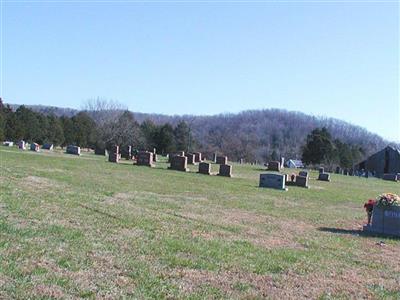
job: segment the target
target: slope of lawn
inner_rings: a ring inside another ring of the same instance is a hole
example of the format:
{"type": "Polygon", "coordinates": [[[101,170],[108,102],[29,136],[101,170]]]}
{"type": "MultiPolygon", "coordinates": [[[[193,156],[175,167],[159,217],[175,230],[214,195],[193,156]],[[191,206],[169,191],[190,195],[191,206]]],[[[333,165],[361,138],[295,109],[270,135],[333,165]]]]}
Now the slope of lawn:
{"type": "MultiPolygon", "coordinates": [[[[233,164],[233,178],[196,174],[198,166],[189,166],[192,172],[186,173],[166,169],[168,165],[162,158],[155,168],[133,166],[131,162],[124,161],[119,164],[108,163],[104,157],[87,154],[78,157],[56,152],[32,152],[0,147],[0,298],[20,299],[33,298],[45,299],[52,298],[188,298],[192,299],[215,298],[319,298],[324,299],[347,298],[400,298],[400,239],[366,236],[360,231],[366,219],[362,203],[384,192],[400,193],[400,183],[386,182],[381,180],[332,175],[332,182],[317,182],[315,173],[311,174],[310,189],[290,187],[288,192],[258,188],[258,176],[263,171],[261,166],[233,164]]],[[[217,172],[217,165],[213,165],[213,172],[217,172]]]]}

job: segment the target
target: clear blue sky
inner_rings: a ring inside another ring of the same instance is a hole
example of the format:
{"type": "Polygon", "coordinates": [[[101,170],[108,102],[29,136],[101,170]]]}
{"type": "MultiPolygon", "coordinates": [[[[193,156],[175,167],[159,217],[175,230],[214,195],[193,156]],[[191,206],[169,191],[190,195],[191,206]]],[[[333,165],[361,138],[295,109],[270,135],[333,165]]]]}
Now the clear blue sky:
{"type": "Polygon", "coordinates": [[[39,104],[78,108],[88,98],[100,97],[113,99],[125,104],[133,111],[173,114],[213,114],[223,112],[237,112],[248,109],[277,108],[300,111],[311,114],[335,117],[362,126],[391,140],[400,140],[399,59],[399,3],[395,1],[357,2],[278,2],[203,3],[195,2],[109,3],[69,1],[58,2],[54,1],[19,2],[3,0],[3,90],[2,95],[5,101],[12,103],[39,104]]]}

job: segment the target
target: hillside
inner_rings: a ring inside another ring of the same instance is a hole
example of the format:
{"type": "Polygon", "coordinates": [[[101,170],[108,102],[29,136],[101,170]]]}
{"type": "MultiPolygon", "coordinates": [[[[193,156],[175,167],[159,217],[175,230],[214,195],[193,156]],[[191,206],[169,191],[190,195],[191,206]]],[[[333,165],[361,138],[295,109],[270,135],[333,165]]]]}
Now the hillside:
{"type": "MultiPolygon", "coordinates": [[[[363,202],[385,191],[399,193],[399,183],[332,174],[332,182],[317,181],[315,172],[311,172],[310,189],[291,186],[287,192],[257,187],[261,166],[233,164],[233,178],[196,174],[198,166],[189,165],[190,173],[167,170],[166,159],[161,158],[154,168],[135,166],[124,160],[118,164],[106,162],[106,157],[85,153],[80,157],[64,154],[60,151],[34,153],[0,146],[1,166],[5,171],[0,178],[2,190],[0,194],[0,226],[2,265],[0,269],[0,299],[125,299],[383,299],[399,299],[400,295],[398,282],[400,241],[396,239],[363,235],[361,229],[366,220],[363,202]]],[[[212,164],[212,172],[218,172],[218,165],[212,164]]],[[[289,174],[296,171],[284,169],[289,174]]]]}
{"type": "MultiPolygon", "coordinates": [[[[338,119],[318,117],[296,112],[274,109],[250,110],[235,114],[222,114],[210,116],[193,116],[189,115],[179,116],[170,116],[158,114],[132,113],[139,124],[148,118],[157,124],[170,123],[175,126],[179,121],[184,120],[190,125],[196,143],[195,147],[205,152],[221,152],[235,159],[244,158],[250,161],[256,160],[263,161],[270,159],[272,154],[293,158],[300,157],[301,148],[308,133],[316,127],[327,127],[332,134],[334,138],[338,138],[347,143],[359,145],[364,149],[366,156],[386,146],[388,142],[378,135],[370,132],[363,128],[338,119]]],[[[72,116],[80,111],[78,110],[37,105],[39,106],[27,106],[36,111],[49,114],[72,116]]],[[[96,120],[100,120],[104,116],[104,112],[97,112],[93,111],[88,113],[96,120]]],[[[12,105],[15,109],[19,105],[12,105]]]]}

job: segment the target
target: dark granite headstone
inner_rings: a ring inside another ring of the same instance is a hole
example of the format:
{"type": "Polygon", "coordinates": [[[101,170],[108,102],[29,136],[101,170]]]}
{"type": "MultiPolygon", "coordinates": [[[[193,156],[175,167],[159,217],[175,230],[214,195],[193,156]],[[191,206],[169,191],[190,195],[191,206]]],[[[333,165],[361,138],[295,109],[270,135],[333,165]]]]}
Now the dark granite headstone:
{"type": "Polygon", "coordinates": [[[211,164],[209,163],[204,162],[200,162],[199,165],[199,169],[198,173],[209,175],[211,175],[211,164]]]}
{"type": "Polygon", "coordinates": [[[308,188],[308,177],[298,176],[296,176],[296,181],[295,179],[296,186],[308,188]]]}
{"type": "Polygon", "coordinates": [[[230,165],[225,164],[221,164],[219,168],[219,172],[218,174],[219,176],[232,177],[232,166],[230,165]]]}
{"type": "Polygon", "coordinates": [[[185,156],[180,156],[176,155],[171,157],[170,167],[167,169],[182,171],[186,172],[190,170],[187,167],[187,157],[185,156]]]}
{"type": "Polygon", "coordinates": [[[268,163],[268,170],[273,171],[277,171],[279,172],[281,170],[280,163],[279,161],[272,161],[268,163]]]}
{"type": "Polygon", "coordinates": [[[374,233],[383,234],[387,235],[400,236],[400,206],[390,206],[382,207],[375,205],[373,209],[372,216],[372,221],[370,225],[365,225],[363,229],[364,231],[374,233]]]}
{"type": "Polygon", "coordinates": [[[330,174],[328,173],[320,173],[318,179],[318,180],[323,181],[330,181],[330,174]]]}
{"type": "Polygon", "coordinates": [[[216,159],[216,163],[222,165],[226,165],[228,163],[228,159],[227,156],[217,156],[216,159]]]}
{"type": "Polygon", "coordinates": [[[324,167],[320,167],[318,170],[320,174],[323,173],[324,173],[324,167]]]}
{"type": "Polygon", "coordinates": [[[202,157],[202,153],[198,152],[193,153],[195,156],[195,162],[199,163],[199,162],[203,161],[202,157]]]}
{"type": "Polygon", "coordinates": [[[299,176],[306,177],[310,176],[309,175],[308,171],[300,171],[299,174],[299,176]]]}
{"type": "Polygon", "coordinates": [[[269,173],[265,174],[260,174],[259,188],[260,187],[272,188],[282,190],[287,190],[285,184],[285,176],[281,174],[278,174],[269,173]]]}
{"type": "Polygon", "coordinates": [[[187,158],[187,163],[190,164],[195,165],[197,164],[195,160],[195,155],[191,153],[186,153],[185,155],[187,158]]]}
{"type": "Polygon", "coordinates": [[[81,150],[80,147],[72,145],[68,145],[66,149],[66,153],[68,154],[79,155],[81,154],[81,150]]]}

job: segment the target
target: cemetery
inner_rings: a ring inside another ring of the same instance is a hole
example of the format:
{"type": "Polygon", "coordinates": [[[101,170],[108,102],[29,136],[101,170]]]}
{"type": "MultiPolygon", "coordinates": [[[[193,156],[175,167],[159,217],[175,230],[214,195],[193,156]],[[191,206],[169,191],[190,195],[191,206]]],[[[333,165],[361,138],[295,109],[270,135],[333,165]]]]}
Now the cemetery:
{"type": "MultiPolygon", "coordinates": [[[[68,146],[65,154],[59,150],[37,152],[19,151],[17,147],[0,149],[5,169],[13,166],[15,176],[0,177],[2,184],[2,219],[8,227],[0,227],[5,249],[5,267],[0,273],[17,281],[16,272],[35,274],[36,281],[57,291],[62,295],[89,295],[94,290],[84,282],[90,282],[97,285],[96,295],[134,295],[141,299],[142,292],[160,299],[172,294],[172,298],[201,297],[204,286],[210,286],[225,298],[260,297],[267,295],[298,298],[321,298],[327,290],[335,296],[377,298],[383,291],[369,288],[368,282],[377,284],[385,277],[383,288],[388,295],[395,295],[399,284],[393,276],[397,270],[400,247],[400,219],[399,202],[400,186],[391,175],[385,180],[329,173],[324,170],[290,168],[263,172],[260,165],[235,163],[225,164],[227,158],[217,159],[222,165],[203,160],[188,170],[188,153],[175,153],[169,157],[159,155],[156,163],[153,159],[154,151],[131,152],[132,160],[121,159],[121,148],[114,146],[107,157],[82,150],[75,146],[68,146]],[[325,271],[350,275],[353,279],[329,281],[318,279],[326,277],[325,271]],[[317,281],[318,288],[298,291],[293,284],[314,286],[317,281]],[[232,281],[250,287],[246,290],[233,288],[232,281]],[[363,263],[366,257],[374,258],[375,264],[363,263]],[[221,280],[230,284],[219,290],[221,280]],[[194,287],[190,290],[182,289],[189,282],[194,287]],[[144,289],[138,295],[137,280],[144,289]],[[47,284],[53,282],[70,282],[65,285],[47,284]],[[382,194],[375,198],[378,190],[393,193],[382,194]],[[321,248],[325,249],[326,255],[321,257],[321,248]],[[34,239],[24,237],[27,231],[34,239]],[[152,285],[156,277],[159,284],[152,285]],[[270,284],[279,287],[272,290],[270,284]],[[18,202],[15,194],[18,189],[18,202]]],[[[25,288],[18,291],[21,295],[38,295],[25,288]]],[[[13,284],[9,280],[4,286],[9,290],[13,284]]]]}

